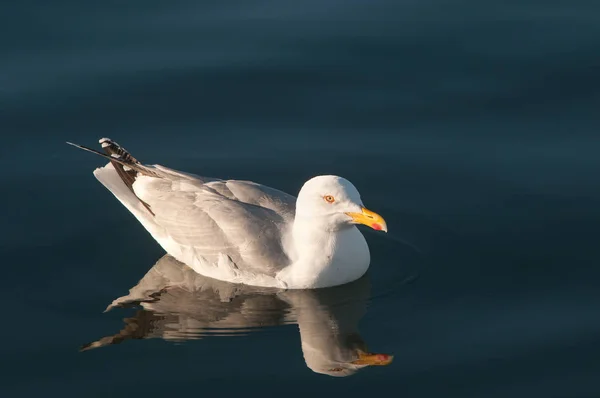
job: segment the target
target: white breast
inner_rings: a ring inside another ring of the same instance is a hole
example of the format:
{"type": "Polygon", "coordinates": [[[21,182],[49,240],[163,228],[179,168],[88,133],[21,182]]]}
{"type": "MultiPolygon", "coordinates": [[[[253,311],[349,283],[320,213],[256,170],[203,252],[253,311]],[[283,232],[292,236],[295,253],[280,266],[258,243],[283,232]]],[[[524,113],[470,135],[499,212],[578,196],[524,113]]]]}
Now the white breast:
{"type": "Polygon", "coordinates": [[[358,279],[366,273],[370,263],[370,254],[368,246],[362,234],[356,227],[352,226],[335,232],[328,232],[318,238],[314,237],[304,245],[297,246],[298,260],[283,270],[276,276],[290,288],[320,288],[344,284],[358,279]]]}

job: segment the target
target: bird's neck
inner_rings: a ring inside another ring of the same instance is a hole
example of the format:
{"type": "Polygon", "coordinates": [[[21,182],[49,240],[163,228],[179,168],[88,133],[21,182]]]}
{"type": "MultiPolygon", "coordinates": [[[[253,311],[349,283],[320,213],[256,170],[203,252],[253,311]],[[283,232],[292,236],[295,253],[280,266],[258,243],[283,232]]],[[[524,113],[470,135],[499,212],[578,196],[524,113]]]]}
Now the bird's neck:
{"type": "Polygon", "coordinates": [[[294,262],[279,273],[278,277],[287,283],[289,288],[309,288],[326,287],[344,284],[357,279],[365,273],[369,265],[370,259],[368,247],[360,231],[354,226],[344,226],[340,228],[329,228],[316,220],[297,217],[290,235],[294,262]]]}
{"type": "Polygon", "coordinates": [[[311,261],[318,267],[317,263],[322,263],[318,265],[326,266],[336,250],[339,243],[340,234],[353,227],[349,226],[341,230],[335,230],[318,219],[297,217],[296,218],[293,225],[292,237],[294,245],[296,260],[311,261]]]}

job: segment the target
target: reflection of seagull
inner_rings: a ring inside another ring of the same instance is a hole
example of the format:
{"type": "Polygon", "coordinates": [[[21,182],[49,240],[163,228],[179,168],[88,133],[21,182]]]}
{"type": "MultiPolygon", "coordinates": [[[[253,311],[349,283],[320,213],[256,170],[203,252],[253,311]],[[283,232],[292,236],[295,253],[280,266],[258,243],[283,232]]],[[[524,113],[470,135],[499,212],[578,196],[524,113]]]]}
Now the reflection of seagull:
{"type": "Polygon", "coordinates": [[[129,339],[161,338],[176,341],[205,338],[211,336],[231,336],[252,331],[264,327],[295,323],[299,326],[302,350],[307,366],[315,372],[336,376],[348,376],[369,365],[388,365],[392,360],[392,356],[385,354],[370,354],[358,333],[358,323],[365,310],[370,288],[369,282],[366,277],[346,285],[326,289],[310,290],[283,290],[229,283],[205,277],[196,273],[170,256],[165,254],[126,296],[116,299],[106,310],[123,306],[140,305],[144,308],[138,311],[134,317],[125,319],[126,325],[121,331],[84,346],[84,350],[120,343],[129,339]]]}
{"type": "Polygon", "coordinates": [[[104,154],[85,147],[76,146],[108,158],[111,162],[93,173],[143,225],[167,252],[199,273],[220,280],[251,285],[293,288],[313,288],[340,285],[360,278],[366,271],[371,260],[366,241],[354,224],[364,224],[374,229],[387,231],[386,223],[381,216],[364,208],[358,191],[348,180],[335,176],[321,176],[313,178],[304,184],[297,198],[272,188],[246,181],[214,179],[187,174],[158,165],[150,166],[141,164],[124,149],[110,139],[100,139],[104,154]]]}

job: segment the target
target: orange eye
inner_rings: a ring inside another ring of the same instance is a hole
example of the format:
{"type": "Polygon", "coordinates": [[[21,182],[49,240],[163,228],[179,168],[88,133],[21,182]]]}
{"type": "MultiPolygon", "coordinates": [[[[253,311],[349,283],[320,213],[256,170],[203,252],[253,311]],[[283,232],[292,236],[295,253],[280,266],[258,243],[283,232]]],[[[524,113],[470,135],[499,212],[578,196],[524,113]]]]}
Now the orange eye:
{"type": "Polygon", "coordinates": [[[334,197],[330,195],[326,195],[324,198],[328,203],[332,203],[335,202],[335,198],[334,197]]]}

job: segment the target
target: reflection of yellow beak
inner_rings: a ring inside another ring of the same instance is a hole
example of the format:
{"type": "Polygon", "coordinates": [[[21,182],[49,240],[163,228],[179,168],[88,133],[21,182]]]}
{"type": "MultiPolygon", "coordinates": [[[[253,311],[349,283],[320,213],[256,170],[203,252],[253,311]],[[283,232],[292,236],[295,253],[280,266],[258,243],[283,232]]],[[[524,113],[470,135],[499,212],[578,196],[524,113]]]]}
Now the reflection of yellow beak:
{"type": "Polygon", "coordinates": [[[345,214],[351,217],[354,223],[366,225],[376,230],[381,230],[387,233],[387,226],[385,220],[378,214],[367,209],[363,207],[361,213],[356,213],[350,212],[345,214]]]}
{"type": "Polygon", "coordinates": [[[393,356],[386,354],[372,354],[359,351],[359,358],[351,363],[357,365],[381,366],[385,366],[390,364],[393,360],[393,356]]]}

